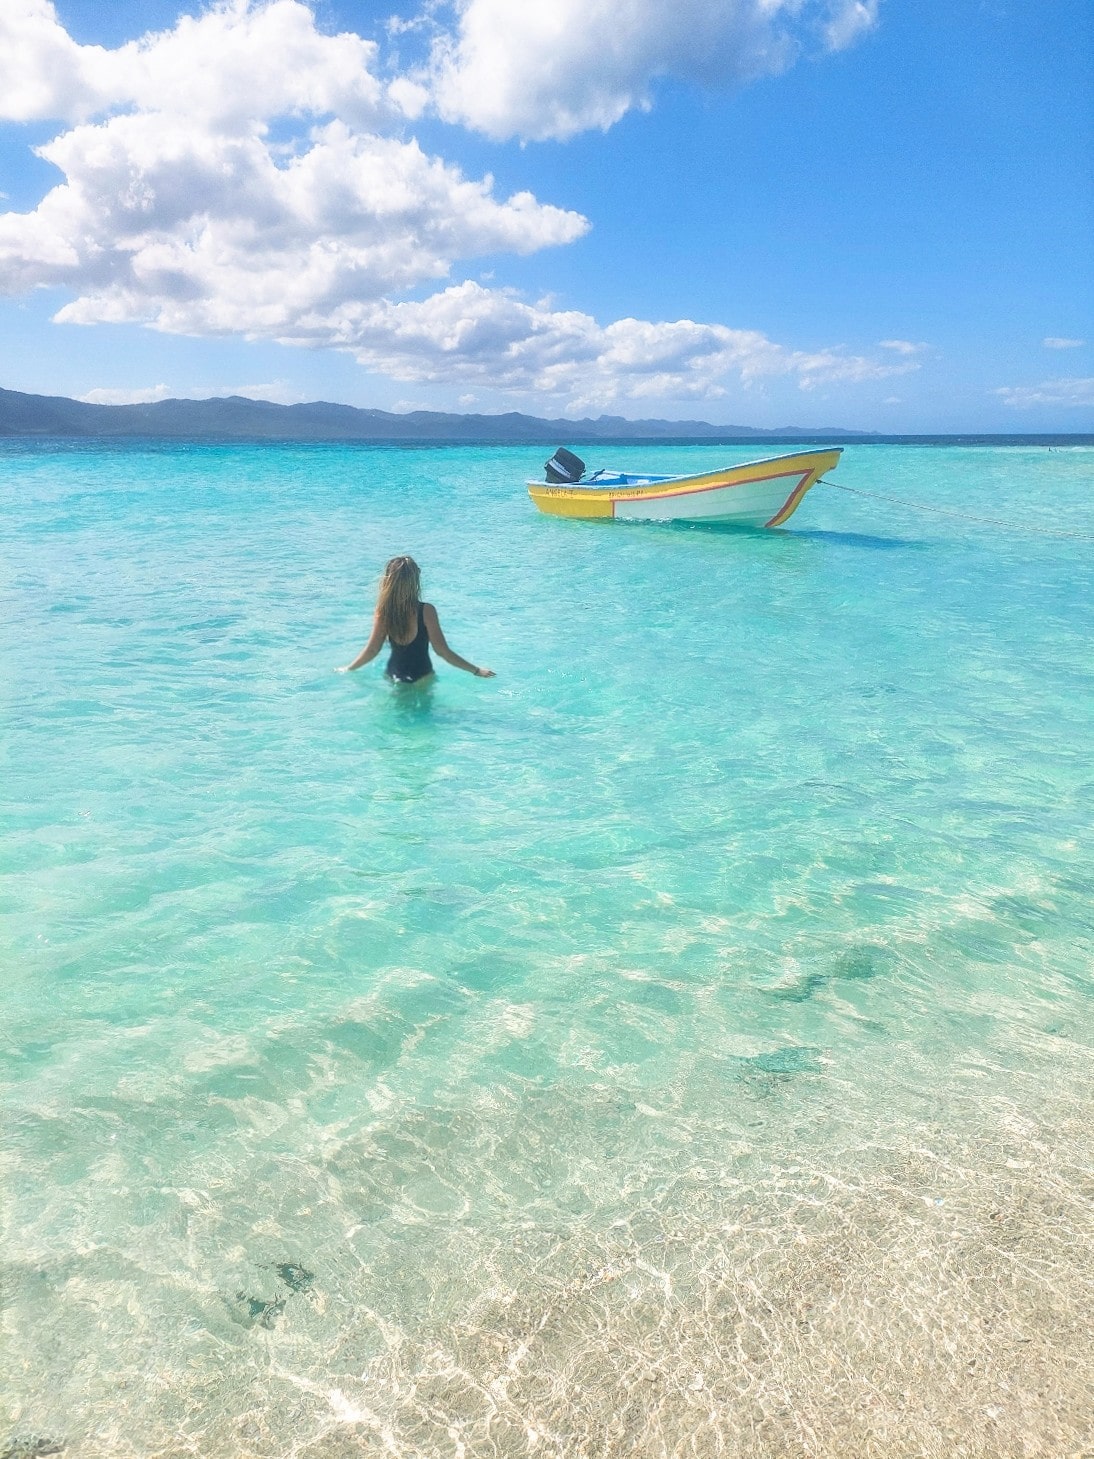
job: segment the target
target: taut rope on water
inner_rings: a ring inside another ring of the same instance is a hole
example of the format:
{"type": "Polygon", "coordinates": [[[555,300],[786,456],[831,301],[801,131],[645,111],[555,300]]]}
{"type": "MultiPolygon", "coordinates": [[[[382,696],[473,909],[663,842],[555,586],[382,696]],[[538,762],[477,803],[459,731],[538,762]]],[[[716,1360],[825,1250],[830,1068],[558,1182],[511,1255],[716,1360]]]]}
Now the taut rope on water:
{"type": "MultiPolygon", "coordinates": [[[[906,508],[952,517],[972,524],[997,526],[1014,529],[1016,524],[1007,520],[973,515],[885,494],[857,489],[819,477],[816,482],[841,491],[867,498],[873,498],[893,503],[906,508]]],[[[1020,530],[1044,535],[1094,541],[1094,533],[1048,528],[1024,524],[1020,530]]]]}

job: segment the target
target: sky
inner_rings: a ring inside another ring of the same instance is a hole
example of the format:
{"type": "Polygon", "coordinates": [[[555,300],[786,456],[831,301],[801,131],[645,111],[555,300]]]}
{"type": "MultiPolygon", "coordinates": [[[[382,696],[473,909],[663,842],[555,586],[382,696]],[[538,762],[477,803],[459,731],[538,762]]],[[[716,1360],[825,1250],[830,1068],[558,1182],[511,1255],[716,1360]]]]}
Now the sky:
{"type": "Polygon", "coordinates": [[[235,393],[284,402],[324,399],[380,409],[684,419],[764,428],[829,426],[885,432],[1094,432],[1094,10],[1076,0],[487,0],[0,0],[0,387],[111,403],[235,393]]]}

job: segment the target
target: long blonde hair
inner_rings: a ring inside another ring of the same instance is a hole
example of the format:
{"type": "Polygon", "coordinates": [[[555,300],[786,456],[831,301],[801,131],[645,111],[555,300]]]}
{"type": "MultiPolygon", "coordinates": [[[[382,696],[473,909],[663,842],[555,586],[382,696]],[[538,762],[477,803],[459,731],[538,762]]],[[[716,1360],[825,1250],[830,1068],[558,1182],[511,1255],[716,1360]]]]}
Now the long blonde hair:
{"type": "Polygon", "coordinates": [[[395,641],[411,641],[417,629],[417,617],[420,600],[420,569],[414,560],[405,554],[391,558],[387,563],[380,583],[376,611],[379,623],[386,635],[395,641]]]}

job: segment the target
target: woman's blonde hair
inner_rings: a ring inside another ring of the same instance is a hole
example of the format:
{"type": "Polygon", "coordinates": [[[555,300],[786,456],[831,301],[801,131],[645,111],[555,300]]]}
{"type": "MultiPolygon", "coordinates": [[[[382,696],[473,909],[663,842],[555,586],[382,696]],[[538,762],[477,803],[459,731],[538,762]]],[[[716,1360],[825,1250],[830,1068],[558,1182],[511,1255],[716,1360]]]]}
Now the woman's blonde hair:
{"type": "Polygon", "coordinates": [[[417,614],[420,601],[420,569],[414,560],[405,554],[391,558],[387,563],[380,583],[376,610],[380,625],[387,636],[394,639],[407,641],[413,637],[417,628],[417,614]]]}

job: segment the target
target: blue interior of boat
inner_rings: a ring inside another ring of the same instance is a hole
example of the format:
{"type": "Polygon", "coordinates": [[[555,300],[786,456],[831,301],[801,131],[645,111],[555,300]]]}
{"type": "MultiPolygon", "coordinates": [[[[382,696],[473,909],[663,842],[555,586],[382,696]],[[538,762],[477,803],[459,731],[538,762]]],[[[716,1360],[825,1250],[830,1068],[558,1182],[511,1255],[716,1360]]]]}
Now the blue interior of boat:
{"type": "Polygon", "coordinates": [[[597,488],[626,486],[626,487],[650,485],[674,479],[671,475],[625,473],[606,470],[602,470],[583,477],[575,485],[579,487],[597,488]]]}

